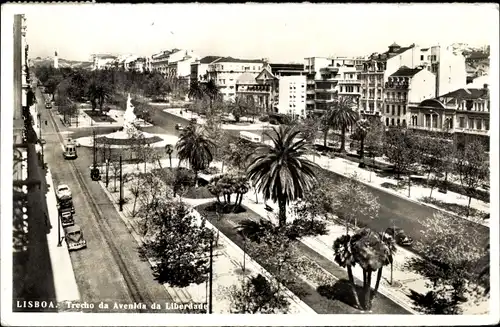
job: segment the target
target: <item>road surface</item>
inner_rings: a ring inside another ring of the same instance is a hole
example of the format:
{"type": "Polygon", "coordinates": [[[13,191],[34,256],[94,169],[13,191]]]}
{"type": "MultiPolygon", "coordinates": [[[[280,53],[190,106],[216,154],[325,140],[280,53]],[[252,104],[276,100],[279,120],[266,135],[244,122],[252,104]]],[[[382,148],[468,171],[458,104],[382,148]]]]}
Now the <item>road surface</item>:
{"type": "MultiPolygon", "coordinates": [[[[97,303],[103,301],[112,304],[143,303],[148,306],[154,302],[160,303],[171,302],[172,299],[163,286],[154,280],[149,263],[139,258],[137,250],[137,244],[120,218],[114,207],[97,182],[91,181],[88,168],[91,164],[92,156],[80,154],[78,159],[72,161],[63,159],[61,143],[61,135],[56,132],[64,128],[59,125],[59,121],[50,114],[51,110],[45,109],[42,95],[37,88],[36,96],[39,103],[43,129],[42,133],[46,143],[44,152],[45,160],[52,172],[55,186],[61,183],[68,184],[72,191],[76,211],[75,223],[81,226],[88,245],[87,249],[71,252],[71,258],[78,286],[82,301],[97,303]]],[[[147,310],[110,310],[110,312],[132,312],[151,311],[147,310]]],[[[100,312],[96,305],[93,311],[100,312]]]]}

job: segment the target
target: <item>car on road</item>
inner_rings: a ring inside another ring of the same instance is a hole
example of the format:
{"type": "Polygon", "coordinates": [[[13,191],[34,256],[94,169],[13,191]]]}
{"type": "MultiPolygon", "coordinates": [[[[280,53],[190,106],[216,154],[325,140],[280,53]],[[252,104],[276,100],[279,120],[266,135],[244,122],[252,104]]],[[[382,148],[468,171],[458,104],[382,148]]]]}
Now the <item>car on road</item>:
{"type": "Polygon", "coordinates": [[[181,124],[177,123],[175,126],[175,129],[178,130],[183,130],[184,128],[181,124]]]}
{"type": "Polygon", "coordinates": [[[82,232],[80,226],[76,225],[74,225],[64,229],[65,234],[65,238],[68,248],[69,251],[77,250],[82,249],[87,247],[87,244],[82,232]]]}
{"type": "Polygon", "coordinates": [[[72,144],[77,147],[80,147],[80,143],[78,141],[71,138],[67,138],[64,140],[65,144],[72,144]]]}
{"type": "Polygon", "coordinates": [[[70,189],[68,185],[64,184],[60,184],[62,185],[58,185],[56,191],[56,195],[58,199],[68,198],[70,199],[72,198],[72,194],[70,189]]]}
{"type": "Polygon", "coordinates": [[[411,246],[413,243],[413,239],[407,235],[406,234],[402,228],[394,227],[389,227],[385,232],[385,234],[393,238],[396,243],[397,244],[401,246],[411,246]]]}
{"type": "Polygon", "coordinates": [[[46,102],[45,106],[47,110],[48,109],[51,109],[52,108],[52,104],[50,102],[46,102]]]}

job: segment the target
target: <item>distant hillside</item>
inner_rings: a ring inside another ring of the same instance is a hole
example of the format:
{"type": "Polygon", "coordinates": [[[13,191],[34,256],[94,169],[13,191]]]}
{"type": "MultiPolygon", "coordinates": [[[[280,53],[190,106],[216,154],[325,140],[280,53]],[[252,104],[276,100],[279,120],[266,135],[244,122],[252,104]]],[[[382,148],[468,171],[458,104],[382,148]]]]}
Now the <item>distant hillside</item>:
{"type": "MultiPolygon", "coordinates": [[[[82,61],[69,60],[61,58],[59,58],[58,63],[60,68],[64,68],[69,67],[74,68],[91,69],[92,65],[92,62],[82,61]]],[[[31,59],[33,67],[34,66],[44,66],[53,65],[53,58],[42,58],[39,57],[31,59]]]]}

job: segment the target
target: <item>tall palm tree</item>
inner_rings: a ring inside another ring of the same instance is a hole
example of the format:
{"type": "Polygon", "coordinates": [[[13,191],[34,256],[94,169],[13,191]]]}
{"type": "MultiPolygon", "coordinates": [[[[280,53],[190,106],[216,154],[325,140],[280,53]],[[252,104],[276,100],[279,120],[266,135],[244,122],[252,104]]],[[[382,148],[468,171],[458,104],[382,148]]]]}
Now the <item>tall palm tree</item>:
{"type": "Polygon", "coordinates": [[[217,85],[214,80],[210,79],[204,86],[204,93],[209,97],[210,101],[210,110],[212,110],[213,102],[221,96],[220,91],[217,85]]]}
{"type": "Polygon", "coordinates": [[[282,228],[286,223],[286,207],[289,202],[304,197],[305,193],[311,189],[316,179],[314,168],[319,167],[304,157],[307,152],[306,141],[302,138],[296,141],[296,137],[300,134],[300,130],[294,126],[280,125],[278,130],[273,127],[273,131],[265,133],[274,144],[271,146],[261,146],[249,157],[253,157],[251,163],[247,169],[247,173],[250,180],[252,180],[258,191],[263,192],[265,200],[271,199],[278,202],[279,210],[279,224],[282,228]]]}
{"type": "Polygon", "coordinates": [[[172,165],[171,156],[173,152],[173,150],[174,150],[172,145],[171,144],[167,144],[166,146],[165,144],[165,150],[169,158],[170,168],[172,168],[172,165]]]}
{"type": "Polygon", "coordinates": [[[370,122],[366,119],[359,119],[356,123],[354,135],[360,142],[360,152],[359,156],[360,160],[359,167],[363,168],[364,166],[365,168],[364,157],[364,142],[370,128],[370,122]]]}
{"type": "Polygon", "coordinates": [[[198,173],[199,171],[207,168],[213,159],[212,153],[215,147],[215,145],[213,141],[206,137],[204,130],[200,125],[190,124],[187,128],[182,131],[176,146],[179,162],[188,161],[195,174],[195,178],[196,188],[198,185],[198,173]]]}
{"type": "Polygon", "coordinates": [[[341,139],[340,152],[345,152],[345,135],[347,128],[352,126],[357,122],[358,114],[353,110],[355,103],[352,97],[341,97],[334,101],[328,110],[327,114],[327,118],[329,123],[331,127],[341,130],[341,139]]]}
{"type": "Polygon", "coordinates": [[[197,80],[193,80],[195,81],[191,82],[190,87],[188,93],[188,97],[192,99],[195,99],[202,100],[205,94],[201,85],[197,80]]]}

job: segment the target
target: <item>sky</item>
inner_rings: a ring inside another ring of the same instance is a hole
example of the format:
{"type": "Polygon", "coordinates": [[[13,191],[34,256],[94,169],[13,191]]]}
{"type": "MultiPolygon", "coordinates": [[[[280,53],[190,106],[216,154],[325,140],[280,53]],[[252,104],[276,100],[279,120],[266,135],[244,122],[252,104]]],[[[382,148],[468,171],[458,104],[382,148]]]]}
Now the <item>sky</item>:
{"type": "Polygon", "coordinates": [[[60,58],[75,60],[90,60],[90,56],[95,53],[134,54],[142,56],[149,56],[160,51],[175,48],[194,50],[199,56],[218,55],[252,59],[269,58],[271,62],[301,62],[305,56],[364,56],[376,52],[384,52],[393,41],[404,47],[413,43],[424,46],[460,42],[475,46],[489,45],[498,35],[498,9],[497,5],[457,4],[425,4],[421,5],[363,4],[235,4],[106,5],[94,4],[80,5],[42,4],[18,6],[20,13],[24,12],[27,19],[27,41],[30,46],[30,57],[51,57],[56,49],[60,58]]]}

